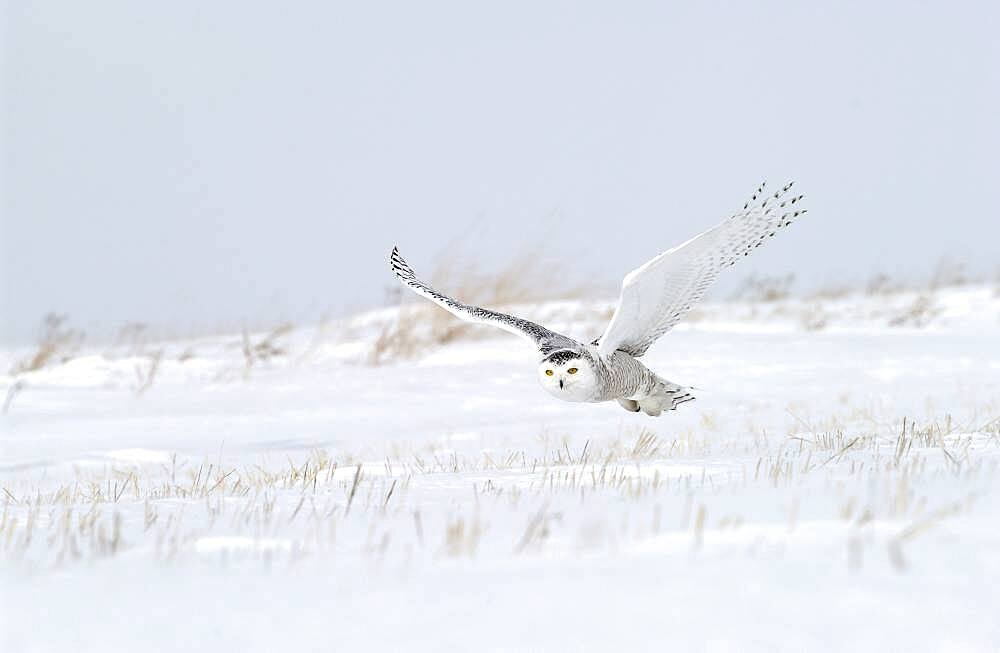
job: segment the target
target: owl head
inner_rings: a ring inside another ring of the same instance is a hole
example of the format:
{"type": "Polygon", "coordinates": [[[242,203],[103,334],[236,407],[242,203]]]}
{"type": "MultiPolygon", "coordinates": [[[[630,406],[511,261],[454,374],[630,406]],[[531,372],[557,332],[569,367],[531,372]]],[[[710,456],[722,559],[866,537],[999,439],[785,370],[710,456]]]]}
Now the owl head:
{"type": "Polygon", "coordinates": [[[559,349],[548,354],[540,363],[538,369],[538,377],[543,388],[551,394],[563,400],[576,401],[585,401],[590,399],[594,396],[597,384],[597,379],[590,360],[580,350],[566,349],[559,349]]]}

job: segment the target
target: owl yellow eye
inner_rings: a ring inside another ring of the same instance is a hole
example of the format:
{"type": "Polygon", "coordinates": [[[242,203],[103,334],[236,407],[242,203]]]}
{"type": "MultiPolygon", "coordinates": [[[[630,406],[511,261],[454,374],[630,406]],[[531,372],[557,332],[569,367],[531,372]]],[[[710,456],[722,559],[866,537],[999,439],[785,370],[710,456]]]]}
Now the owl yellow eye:
{"type": "Polygon", "coordinates": [[[552,376],[554,373],[552,369],[547,369],[545,372],[547,376],[552,376]]]}
{"type": "Polygon", "coordinates": [[[574,367],[572,368],[570,368],[567,370],[569,374],[576,374],[578,371],[578,369],[574,367]]]}

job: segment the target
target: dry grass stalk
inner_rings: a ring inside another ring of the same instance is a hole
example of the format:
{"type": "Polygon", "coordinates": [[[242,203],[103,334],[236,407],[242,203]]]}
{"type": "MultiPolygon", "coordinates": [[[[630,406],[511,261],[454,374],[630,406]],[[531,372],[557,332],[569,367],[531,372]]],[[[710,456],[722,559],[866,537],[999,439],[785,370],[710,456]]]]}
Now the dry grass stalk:
{"type": "Polygon", "coordinates": [[[706,519],[706,508],[704,504],[699,504],[695,518],[694,529],[694,536],[693,549],[696,551],[700,550],[703,546],[704,542],[704,534],[706,519]]]}
{"type": "Polygon", "coordinates": [[[145,366],[136,363],[135,367],[136,381],[135,395],[140,397],[151,388],[158,372],[163,354],[163,350],[157,350],[146,356],[146,362],[145,366]]]}
{"type": "Polygon", "coordinates": [[[636,459],[646,459],[654,457],[660,450],[658,442],[659,438],[655,433],[645,428],[643,428],[640,432],[631,450],[631,456],[636,459]]]}
{"type": "Polygon", "coordinates": [[[551,517],[548,513],[548,503],[546,502],[532,518],[529,522],[522,536],[514,549],[514,553],[518,554],[524,552],[529,546],[540,547],[550,534],[549,521],[551,517]]]}
{"type": "Polygon", "coordinates": [[[7,414],[13,401],[16,396],[24,387],[23,381],[17,380],[8,387],[2,410],[0,410],[0,414],[7,414]]]}
{"type": "Polygon", "coordinates": [[[353,482],[348,495],[347,504],[345,510],[345,516],[349,514],[362,476],[362,466],[359,462],[357,466],[353,482]]]}

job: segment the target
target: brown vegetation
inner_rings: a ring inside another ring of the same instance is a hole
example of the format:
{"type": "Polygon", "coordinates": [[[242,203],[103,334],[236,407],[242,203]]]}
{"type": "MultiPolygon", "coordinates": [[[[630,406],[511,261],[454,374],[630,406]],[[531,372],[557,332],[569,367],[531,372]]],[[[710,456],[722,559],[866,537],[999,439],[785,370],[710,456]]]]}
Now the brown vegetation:
{"type": "Polygon", "coordinates": [[[33,354],[16,362],[10,372],[15,375],[41,369],[51,363],[62,363],[71,359],[79,349],[84,339],[84,332],[67,327],[68,316],[50,313],[44,317],[36,349],[33,354]]]}

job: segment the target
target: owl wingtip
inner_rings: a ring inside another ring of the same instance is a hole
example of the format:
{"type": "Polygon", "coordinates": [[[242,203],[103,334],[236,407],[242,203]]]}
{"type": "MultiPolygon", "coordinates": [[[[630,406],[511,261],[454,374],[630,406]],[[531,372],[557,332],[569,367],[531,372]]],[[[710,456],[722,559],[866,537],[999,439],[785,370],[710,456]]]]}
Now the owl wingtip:
{"type": "Polygon", "coordinates": [[[390,265],[394,270],[398,268],[402,262],[402,258],[398,250],[398,246],[394,246],[390,254],[389,261],[390,265]]]}

